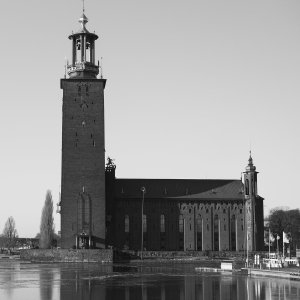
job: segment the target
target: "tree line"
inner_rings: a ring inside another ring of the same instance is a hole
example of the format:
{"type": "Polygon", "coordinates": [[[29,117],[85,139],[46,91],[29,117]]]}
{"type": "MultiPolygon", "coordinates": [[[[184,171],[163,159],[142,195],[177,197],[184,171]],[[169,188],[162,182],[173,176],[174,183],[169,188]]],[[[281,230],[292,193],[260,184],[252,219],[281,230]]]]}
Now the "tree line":
{"type": "MultiPolygon", "coordinates": [[[[282,249],[283,245],[283,232],[286,234],[289,241],[290,249],[294,251],[300,248],[300,209],[295,209],[273,208],[270,212],[268,219],[269,223],[269,228],[271,233],[274,238],[273,244],[277,243],[277,237],[279,237],[278,240],[279,249],[282,249]]],[[[269,240],[272,242],[272,239],[269,240]]]]}
{"type": "MultiPolygon", "coordinates": [[[[39,241],[39,248],[46,249],[57,246],[57,244],[59,237],[55,232],[53,214],[53,203],[51,191],[48,190],[46,193],[45,202],[42,210],[40,226],[40,232],[35,236],[39,241]]],[[[16,247],[18,239],[18,235],[14,218],[11,215],[6,222],[3,231],[2,235],[0,235],[1,241],[0,248],[12,249],[16,247]]]]}

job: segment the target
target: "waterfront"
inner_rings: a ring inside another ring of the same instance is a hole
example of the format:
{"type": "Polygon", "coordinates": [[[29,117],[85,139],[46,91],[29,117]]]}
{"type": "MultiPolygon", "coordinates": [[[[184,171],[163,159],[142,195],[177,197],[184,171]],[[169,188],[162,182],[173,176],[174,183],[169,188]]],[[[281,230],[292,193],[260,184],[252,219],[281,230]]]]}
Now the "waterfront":
{"type": "Polygon", "coordinates": [[[285,300],[300,299],[300,282],[273,278],[254,278],[226,273],[197,273],[194,269],[196,264],[147,264],[142,266],[138,264],[116,264],[112,265],[90,264],[41,264],[25,263],[17,261],[0,261],[0,299],[9,300],[29,299],[34,300],[71,300],[95,299],[110,300],[114,299],[133,300],[137,299],[150,300],[184,300],[217,299],[224,300],[247,299],[285,300]]]}

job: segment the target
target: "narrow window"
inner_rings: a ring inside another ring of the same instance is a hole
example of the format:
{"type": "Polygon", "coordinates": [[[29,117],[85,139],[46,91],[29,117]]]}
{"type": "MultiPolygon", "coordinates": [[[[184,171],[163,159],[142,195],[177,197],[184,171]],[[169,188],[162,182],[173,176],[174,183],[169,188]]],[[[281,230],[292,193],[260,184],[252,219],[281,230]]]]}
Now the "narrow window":
{"type": "Polygon", "coordinates": [[[219,251],[219,222],[218,215],[215,215],[214,218],[214,251],[219,251]]]}
{"type": "Polygon", "coordinates": [[[200,216],[198,216],[197,219],[197,249],[198,251],[202,251],[202,220],[200,216]]]}
{"type": "Polygon", "coordinates": [[[93,147],[95,147],[95,140],[93,140],[93,147]]]}
{"type": "Polygon", "coordinates": [[[231,231],[230,233],[231,237],[230,241],[231,243],[231,249],[232,251],[236,251],[236,219],[234,214],[231,218],[231,225],[230,223],[231,231]]]}
{"type": "Polygon", "coordinates": [[[245,184],[245,194],[248,195],[249,195],[249,181],[250,180],[246,179],[245,184]]]}
{"type": "Polygon", "coordinates": [[[146,233],[147,231],[147,216],[145,215],[143,215],[143,232],[146,233]]]}
{"type": "Polygon", "coordinates": [[[89,96],[89,88],[87,84],[86,87],[86,96],[89,96]]]}
{"type": "Polygon", "coordinates": [[[78,85],[78,95],[81,96],[81,87],[82,86],[78,85]]]}
{"type": "Polygon", "coordinates": [[[165,232],[165,216],[162,214],[160,217],[160,232],[163,233],[165,232]]]}
{"type": "Polygon", "coordinates": [[[131,229],[129,227],[130,223],[129,216],[127,215],[125,215],[125,233],[129,233],[129,229],[131,229]]]}
{"type": "Polygon", "coordinates": [[[184,227],[184,220],[182,215],[180,215],[179,218],[179,232],[182,233],[183,233],[184,227]]]}

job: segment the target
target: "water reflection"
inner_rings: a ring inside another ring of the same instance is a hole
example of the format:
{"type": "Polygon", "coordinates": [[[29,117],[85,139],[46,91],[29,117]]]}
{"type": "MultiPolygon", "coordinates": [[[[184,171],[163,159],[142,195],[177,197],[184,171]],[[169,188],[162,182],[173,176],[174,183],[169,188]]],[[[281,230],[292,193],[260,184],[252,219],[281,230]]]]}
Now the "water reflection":
{"type": "Polygon", "coordinates": [[[213,273],[195,273],[194,266],[190,264],[182,265],[149,266],[117,265],[101,265],[75,264],[41,265],[24,264],[8,265],[4,266],[0,264],[0,299],[12,300],[21,299],[26,299],[26,294],[30,295],[30,299],[35,300],[80,300],[87,299],[94,300],[98,299],[105,300],[155,300],[207,300],[212,299],[219,300],[253,300],[289,300],[300,299],[300,282],[267,278],[255,278],[213,273]]]}
{"type": "Polygon", "coordinates": [[[47,268],[48,269],[42,268],[39,273],[40,291],[40,299],[43,300],[52,300],[53,291],[54,271],[54,270],[47,268]]]}
{"type": "MultiPolygon", "coordinates": [[[[61,299],[73,299],[77,300],[88,299],[101,299],[110,300],[114,299],[127,300],[150,300],[154,299],[167,300],[198,300],[205,299],[226,300],[245,299],[274,300],[281,299],[285,300],[300,299],[300,283],[284,280],[280,280],[261,278],[250,278],[246,277],[221,274],[196,274],[190,270],[190,272],[179,270],[176,268],[139,268],[137,272],[133,272],[129,266],[129,269],[125,268],[123,272],[107,272],[106,275],[95,275],[92,271],[82,277],[82,271],[77,271],[74,278],[73,287],[70,285],[61,285],[61,299]]],[[[115,267],[113,270],[123,270],[115,267]]]]}

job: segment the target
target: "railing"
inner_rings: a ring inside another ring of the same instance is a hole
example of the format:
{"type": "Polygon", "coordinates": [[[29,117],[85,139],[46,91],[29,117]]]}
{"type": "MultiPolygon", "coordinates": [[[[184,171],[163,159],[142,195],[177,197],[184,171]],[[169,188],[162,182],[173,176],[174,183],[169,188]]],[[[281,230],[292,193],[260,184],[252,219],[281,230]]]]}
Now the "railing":
{"type": "Polygon", "coordinates": [[[71,72],[82,71],[91,71],[98,74],[99,72],[99,67],[95,65],[88,62],[77,62],[79,63],[75,63],[75,65],[67,65],[68,74],[73,73],[71,72]]]}

